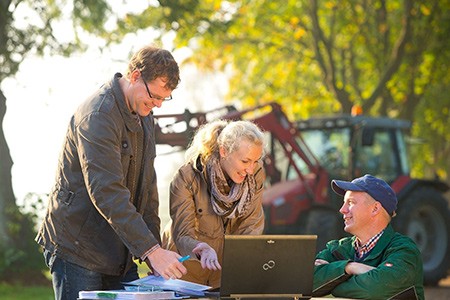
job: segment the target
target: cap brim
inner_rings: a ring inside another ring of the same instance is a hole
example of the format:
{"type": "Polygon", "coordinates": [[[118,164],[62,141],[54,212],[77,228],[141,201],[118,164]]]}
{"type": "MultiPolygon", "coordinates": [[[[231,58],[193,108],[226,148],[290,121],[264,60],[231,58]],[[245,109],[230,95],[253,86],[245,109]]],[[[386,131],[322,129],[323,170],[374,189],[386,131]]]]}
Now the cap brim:
{"type": "Polygon", "coordinates": [[[332,188],[334,192],[340,195],[344,196],[346,192],[346,191],[350,190],[351,191],[366,191],[357,185],[351,182],[338,180],[332,180],[332,188]]]}

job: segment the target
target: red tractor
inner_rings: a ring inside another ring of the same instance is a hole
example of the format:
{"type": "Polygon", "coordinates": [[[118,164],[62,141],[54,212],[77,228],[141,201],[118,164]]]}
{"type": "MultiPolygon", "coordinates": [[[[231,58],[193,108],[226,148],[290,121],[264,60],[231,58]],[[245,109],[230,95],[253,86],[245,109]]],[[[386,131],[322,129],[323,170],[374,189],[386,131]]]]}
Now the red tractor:
{"type": "Polygon", "coordinates": [[[437,284],[440,279],[446,277],[450,262],[450,215],[447,202],[443,195],[449,188],[446,184],[437,180],[414,179],[410,177],[406,144],[404,138],[405,131],[410,127],[410,123],[402,120],[361,116],[342,115],[304,120],[295,123],[290,121],[276,102],[237,112],[232,106],[205,113],[190,113],[155,116],[157,123],[156,137],[157,143],[186,148],[198,126],[213,119],[243,119],[252,120],[267,132],[267,154],[264,160],[267,177],[266,189],[263,196],[263,203],[266,215],[266,234],[318,234],[318,251],[322,248],[326,241],[344,236],[342,217],[338,211],[343,199],[331,191],[330,184],[331,179],[350,180],[368,173],[382,178],[388,182],[396,192],[399,200],[397,214],[393,221],[394,228],[415,240],[423,255],[425,283],[432,285],[437,284]]]}

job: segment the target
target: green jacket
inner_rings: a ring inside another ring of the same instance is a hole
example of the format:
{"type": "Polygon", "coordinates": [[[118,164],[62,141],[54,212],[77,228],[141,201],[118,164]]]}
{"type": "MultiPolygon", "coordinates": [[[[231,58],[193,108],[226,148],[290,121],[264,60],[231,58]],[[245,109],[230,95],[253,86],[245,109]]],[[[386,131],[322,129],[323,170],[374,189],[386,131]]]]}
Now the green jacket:
{"type": "Polygon", "coordinates": [[[423,280],[423,268],[421,254],[414,242],[408,237],[395,232],[389,224],[377,243],[368,255],[359,262],[376,268],[362,275],[349,275],[345,273],[345,267],[348,262],[355,261],[355,254],[354,245],[356,237],[346,237],[340,240],[335,240],[328,242],[326,248],[317,254],[316,259],[324,259],[330,263],[314,267],[314,287],[313,296],[322,296],[330,294],[336,297],[347,297],[365,299],[424,299],[423,280]]]}

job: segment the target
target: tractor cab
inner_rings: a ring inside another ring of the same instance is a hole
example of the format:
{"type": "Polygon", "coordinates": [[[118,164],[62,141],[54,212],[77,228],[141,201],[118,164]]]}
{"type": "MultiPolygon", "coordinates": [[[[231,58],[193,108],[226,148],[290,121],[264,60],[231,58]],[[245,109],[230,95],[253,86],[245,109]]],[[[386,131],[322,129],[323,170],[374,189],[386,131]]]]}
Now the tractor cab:
{"type": "Polygon", "coordinates": [[[403,175],[409,175],[410,170],[404,135],[411,125],[408,121],[385,118],[375,118],[364,116],[338,115],[333,117],[313,118],[296,122],[296,126],[301,133],[305,141],[323,166],[330,173],[330,178],[348,180],[368,174],[382,178],[386,181],[391,183],[403,175]]]}

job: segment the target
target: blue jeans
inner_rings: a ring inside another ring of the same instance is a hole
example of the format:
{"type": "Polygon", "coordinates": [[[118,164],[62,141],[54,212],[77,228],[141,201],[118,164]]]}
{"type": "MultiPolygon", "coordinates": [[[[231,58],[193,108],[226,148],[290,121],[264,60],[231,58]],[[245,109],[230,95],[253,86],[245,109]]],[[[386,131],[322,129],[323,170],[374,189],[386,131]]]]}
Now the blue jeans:
{"type": "Polygon", "coordinates": [[[55,295],[55,300],[77,300],[80,291],[85,290],[111,290],[124,289],[122,282],[126,282],[138,279],[137,265],[134,263],[129,271],[123,276],[117,276],[107,275],[89,270],[82,267],[59,258],[47,250],[44,250],[44,256],[46,264],[49,268],[52,276],[52,282],[55,295]]]}

